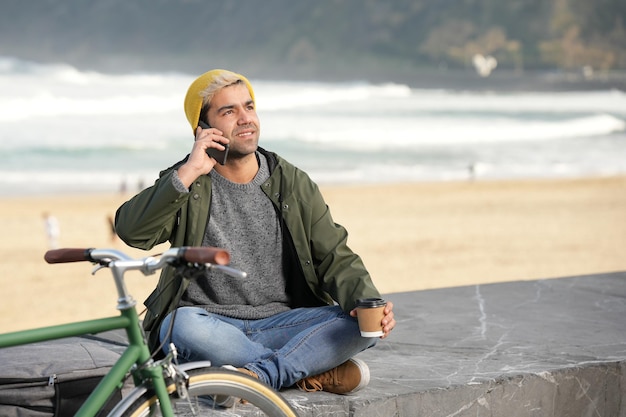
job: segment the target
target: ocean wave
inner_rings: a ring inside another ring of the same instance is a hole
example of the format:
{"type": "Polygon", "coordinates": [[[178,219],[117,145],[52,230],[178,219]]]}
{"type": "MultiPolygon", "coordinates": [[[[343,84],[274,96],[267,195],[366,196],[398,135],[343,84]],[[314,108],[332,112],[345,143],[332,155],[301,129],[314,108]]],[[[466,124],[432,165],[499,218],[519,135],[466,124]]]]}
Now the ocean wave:
{"type": "Polygon", "coordinates": [[[321,120],[303,119],[292,125],[277,123],[267,128],[264,137],[279,141],[298,141],[324,147],[332,147],[346,150],[370,152],[374,150],[394,148],[404,150],[419,150],[425,147],[497,143],[546,141],[560,139],[603,136],[626,131],[626,120],[609,114],[598,114],[579,117],[549,120],[545,119],[493,117],[476,117],[456,118],[448,116],[436,117],[410,117],[394,120],[387,118],[365,117],[353,118],[345,117],[337,121],[327,120],[323,125],[321,120]],[[301,129],[302,125],[321,126],[315,129],[301,129]]]}
{"type": "Polygon", "coordinates": [[[303,82],[295,83],[276,83],[259,81],[255,86],[255,95],[257,99],[258,108],[262,111],[276,111],[288,109],[306,108],[317,108],[329,105],[336,105],[340,103],[353,103],[379,99],[406,98],[411,96],[411,89],[406,85],[391,83],[386,83],[377,85],[361,83],[340,83],[336,84],[303,82]]]}
{"type": "MultiPolygon", "coordinates": [[[[283,156],[322,182],[365,182],[379,180],[457,179],[467,177],[470,165],[480,177],[543,176],[626,172],[626,93],[611,91],[528,93],[504,94],[411,89],[405,85],[391,84],[251,81],[255,87],[262,132],[260,145],[283,156]]],[[[38,64],[0,57],[0,195],[8,189],[18,192],[98,186],[115,190],[124,177],[131,183],[146,177],[148,184],[158,172],[182,158],[190,151],[193,141],[182,107],[185,91],[194,77],[183,74],[137,74],[111,75],[77,70],[71,66],[38,64]]]]}
{"type": "Polygon", "coordinates": [[[140,114],[166,114],[181,111],[177,96],[169,97],[146,95],[132,97],[123,95],[111,97],[80,97],[82,98],[57,96],[47,92],[44,92],[28,98],[0,98],[0,122],[14,122],[32,119],[38,119],[63,116],[89,116],[126,115],[130,116],[140,114]]]}
{"type": "Polygon", "coordinates": [[[34,119],[64,116],[109,115],[163,114],[181,112],[184,93],[193,77],[180,74],[107,74],[91,71],[81,71],[67,64],[42,64],[20,60],[9,57],[0,57],[0,88],[3,93],[0,99],[0,122],[13,122],[34,119]]]}
{"type": "Polygon", "coordinates": [[[13,78],[21,80],[31,77],[39,79],[45,82],[58,82],[70,85],[104,85],[124,87],[133,86],[143,87],[164,85],[164,81],[173,82],[180,80],[188,85],[194,78],[190,75],[179,73],[146,73],[108,74],[95,71],[80,70],[73,66],[66,63],[40,63],[7,56],[0,56],[0,77],[7,79],[13,78]]]}
{"type": "Polygon", "coordinates": [[[444,90],[413,90],[411,101],[403,103],[408,111],[447,112],[485,112],[493,114],[564,114],[598,112],[603,112],[622,116],[626,116],[626,92],[615,90],[595,91],[537,92],[506,93],[454,91],[444,90]]]}
{"type": "Polygon", "coordinates": [[[54,157],[71,158],[80,158],[91,155],[107,155],[112,158],[122,155],[130,157],[132,154],[150,152],[154,153],[161,152],[168,152],[172,150],[186,150],[186,145],[189,145],[189,151],[191,146],[191,142],[185,143],[179,139],[158,139],[146,141],[139,140],[131,141],[122,141],[112,140],[107,142],[103,141],[90,141],[78,140],[70,142],[58,143],[53,141],[36,143],[28,142],[24,142],[20,143],[14,142],[2,147],[5,158],[10,153],[13,157],[31,155],[35,156],[42,155],[54,157]]]}

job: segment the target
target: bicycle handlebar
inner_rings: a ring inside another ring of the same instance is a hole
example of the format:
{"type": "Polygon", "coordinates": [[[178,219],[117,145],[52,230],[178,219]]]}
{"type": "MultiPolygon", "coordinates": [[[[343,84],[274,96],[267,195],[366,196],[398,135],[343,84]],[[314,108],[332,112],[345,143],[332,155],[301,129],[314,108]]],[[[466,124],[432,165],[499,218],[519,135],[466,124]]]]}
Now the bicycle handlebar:
{"type": "Polygon", "coordinates": [[[150,275],[167,265],[179,265],[183,262],[201,264],[205,268],[219,270],[234,277],[246,278],[247,273],[226,266],[230,261],[230,253],[224,249],[212,247],[180,247],[178,248],[170,248],[159,256],[151,256],[135,259],[115,249],[71,248],[54,249],[46,252],[44,256],[45,261],[51,264],[87,261],[99,264],[93,273],[99,269],[105,267],[109,268],[113,274],[118,293],[118,309],[122,310],[132,308],[136,303],[127,291],[124,282],[124,272],[131,270],[138,270],[145,275],[150,275]]]}
{"type": "MultiPolygon", "coordinates": [[[[105,258],[128,259],[121,252],[106,250],[107,251],[91,248],[62,248],[47,251],[44,256],[45,261],[51,264],[58,263],[65,263],[85,261],[96,262],[105,258]],[[101,253],[106,251],[106,255],[101,253]]],[[[172,260],[179,260],[196,263],[210,263],[218,265],[227,265],[230,260],[230,254],[224,249],[212,247],[182,247],[180,248],[174,248],[175,254],[168,251],[163,255],[172,260]]]]}
{"type": "Polygon", "coordinates": [[[50,250],[45,253],[44,258],[46,262],[51,264],[58,263],[64,263],[84,261],[92,261],[90,257],[90,253],[92,249],[63,248],[61,249],[56,249],[50,250]]]}
{"type": "Polygon", "coordinates": [[[184,247],[180,249],[183,252],[179,255],[187,262],[202,263],[210,263],[220,265],[227,265],[230,261],[230,256],[229,252],[221,248],[209,247],[184,247]]]}

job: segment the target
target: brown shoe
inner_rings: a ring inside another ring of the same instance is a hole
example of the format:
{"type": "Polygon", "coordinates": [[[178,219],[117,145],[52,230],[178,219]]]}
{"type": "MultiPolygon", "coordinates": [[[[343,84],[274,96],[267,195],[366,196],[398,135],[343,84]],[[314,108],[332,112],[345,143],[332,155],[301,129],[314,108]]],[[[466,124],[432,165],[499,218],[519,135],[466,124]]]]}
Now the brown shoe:
{"type": "Polygon", "coordinates": [[[368,365],[361,360],[353,358],[334,368],[321,374],[305,378],[295,383],[301,390],[309,392],[318,391],[324,391],[339,394],[347,394],[355,392],[363,388],[368,385],[370,377],[368,365]]]}

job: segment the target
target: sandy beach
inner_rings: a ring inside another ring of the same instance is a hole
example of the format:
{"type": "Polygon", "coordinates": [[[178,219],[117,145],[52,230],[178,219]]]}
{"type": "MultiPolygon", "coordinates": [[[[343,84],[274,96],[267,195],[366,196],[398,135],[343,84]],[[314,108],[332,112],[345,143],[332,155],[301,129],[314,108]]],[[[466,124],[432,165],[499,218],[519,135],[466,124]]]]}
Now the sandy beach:
{"type": "MultiPolygon", "coordinates": [[[[381,292],[386,293],[509,281],[551,278],[626,270],[626,177],[592,179],[430,183],[339,186],[321,186],[336,222],[345,225],[350,233],[349,244],[364,260],[381,292]]],[[[0,199],[0,214],[4,220],[4,235],[0,242],[0,286],[2,293],[0,308],[0,332],[115,314],[116,294],[110,274],[106,269],[90,276],[92,266],[86,263],[48,265],[42,258],[48,246],[42,213],[49,212],[58,219],[61,231],[59,241],[60,247],[113,247],[137,256],[149,254],[131,249],[118,240],[112,239],[107,219],[129,195],[86,195],[5,197],[0,199]]],[[[159,277],[128,274],[127,286],[138,301],[138,310],[159,277]]],[[[164,245],[149,252],[154,254],[166,249],[164,245]]]]}

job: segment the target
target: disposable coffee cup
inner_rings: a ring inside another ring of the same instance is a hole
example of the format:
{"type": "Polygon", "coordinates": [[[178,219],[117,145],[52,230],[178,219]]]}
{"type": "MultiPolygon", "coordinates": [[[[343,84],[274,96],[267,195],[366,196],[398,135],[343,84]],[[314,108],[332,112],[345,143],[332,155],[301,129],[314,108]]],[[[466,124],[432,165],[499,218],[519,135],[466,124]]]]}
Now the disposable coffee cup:
{"type": "Polygon", "coordinates": [[[362,337],[379,337],[384,335],[382,328],[382,320],[384,316],[383,310],[387,303],[384,299],[378,298],[367,298],[363,299],[358,299],[356,304],[357,312],[357,316],[360,332],[362,337]]]}

